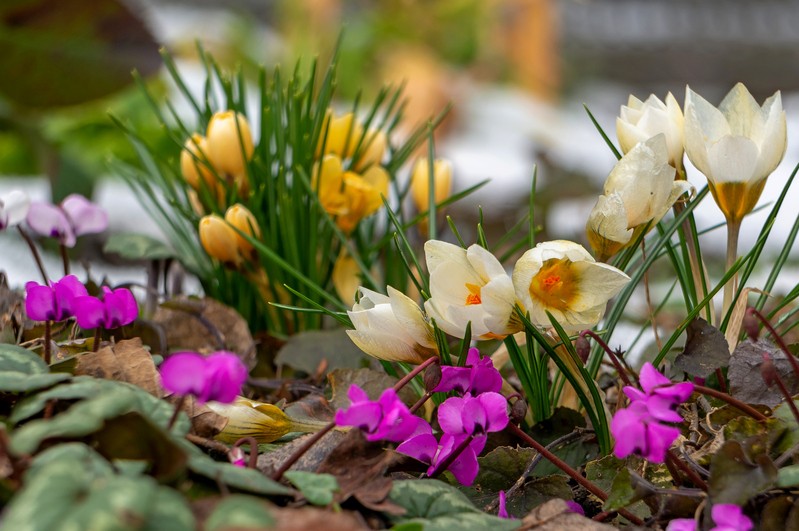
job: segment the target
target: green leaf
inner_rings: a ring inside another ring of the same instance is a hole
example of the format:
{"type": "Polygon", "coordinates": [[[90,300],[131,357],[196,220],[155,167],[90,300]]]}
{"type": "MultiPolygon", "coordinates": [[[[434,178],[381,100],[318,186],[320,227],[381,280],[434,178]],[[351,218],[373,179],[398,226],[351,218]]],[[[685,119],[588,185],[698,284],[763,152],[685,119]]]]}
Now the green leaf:
{"type": "Polygon", "coordinates": [[[9,392],[27,392],[49,387],[53,385],[70,379],[71,375],[63,373],[29,374],[13,371],[0,372],[0,391],[9,392]]]}
{"type": "Polygon", "coordinates": [[[609,511],[613,511],[630,505],[655,493],[655,491],[639,476],[625,467],[616,476],[613,481],[612,486],[609,492],[609,496],[604,505],[602,510],[609,511]]]}
{"type": "Polygon", "coordinates": [[[764,454],[757,456],[753,461],[746,453],[741,443],[734,441],[727,441],[711,458],[711,472],[708,484],[708,493],[713,503],[728,503],[743,505],[754,496],[774,486],[777,482],[778,472],[772,461],[764,454]]]}
{"type": "Polygon", "coordinates": [[[246,495],[234,494],[226,497],[217,504],[214,510],[204,523],[204,531],[215,531],[234,528],[239,529],[256,529],[261,530],[276,523],[269,511],[266,503],[261,499],[246,495]]]}
{"type": "Polygon", "coordinates": [[[186,441],[184,447],[189,450],[188,468],[195,473],[215,481],[219,481],[231,487],[256,494],[269,495],[289,495],[294,491],[274,481],[258,470],[247,468],[241,468],[228,463],[217,462],[186,441]]]}
{"type": "Polygon", "coordinates": [[[131,70],[135,68],[146,75],[156,72],[160,64],[156,43],[144,25],[119,0],[16,0],[4,3],[0,9],[0,46],[3,50],[0,60],[0,69],[4,72],[20,72],[25,74],[0,76],[0,93],[17,104],[29,107],[48,107],[78,104],[108,95],[132,83],[131,70]]]}
{"type": "Polygon", "coordinates": [[[521,522],[503,519],[483,513],[473,506],[466,496],[455,488],[437,480],[406,480],[394,482],[390,497],[391,501],[407,510],[403,516],[392,516],[394,523],[404,526],[419,523],[425,531],[448,531],[454,529],[461,531],[479,531],[490,529],[497,531],[511,530],[519,527],[521,522]]]}
{"type": "Polygon", "coordinates": [[[339,485],[335,477],[330,474],[318,474],[310,472],[300,471],[287,471],[285,476],[294,486],[298,488],[309,503],[321,506],[326,506],[332,503],[334,498],[334,493],[339,490],[339,485]]]}
{"type": "Polygon", "coordinates": [[[147,519],[141,529],[143,531],[192,531],[198,528],[191,509],[185,497],[173,489],[161,486],[158,490],[156,498],[147,515],[147,519]]]}
{"type": "Polygon", "coordinates": [[[175,257],[175,252],[165,244],[159,240],[148,235],[131,233],[119,233],[110,235],[103,249],[105,253],[115,253],[128,260],[157,260],[175,257]]]}
{"type": "Polygon", "coordinates": [[[787,488],[799,485],[799,465],[789,465],[778,470],[777,486],[781,488],[787,488]]]}
{"type": "Polygon", "coordinates": [[[15,345],[9,344],[0,344],[0,372],[10,371],[22,373],[30,375],[48,373],[48,366],[40,357],[31,351],[15,345]]]}

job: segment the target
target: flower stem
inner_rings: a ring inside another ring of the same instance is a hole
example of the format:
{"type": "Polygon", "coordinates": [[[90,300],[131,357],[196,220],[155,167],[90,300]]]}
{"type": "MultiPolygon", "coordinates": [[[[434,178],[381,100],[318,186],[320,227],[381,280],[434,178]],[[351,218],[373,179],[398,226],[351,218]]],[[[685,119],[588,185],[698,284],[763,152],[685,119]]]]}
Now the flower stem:
{"type": "Polygon", "coordinates": [[[441,474],[444,471],[448,469],[470,444],[474,440],[474,435],[472,433],[467,437],[449,454],[445,460],[438,464],[432,473],[428,474],[428,477],[434,478],[441,474]]]}
{"type": "Polygon", "coordinates": [[[257,468],[257,460],[259,455],[258,448],[258,444],[255,438],[250,436],[239,439],[235,442],[233,446],[235,448],[239,448],[241,445],[246,444],[249,446],[249,457],[248,468],[255,469],[257,468]]]}
{"type": "Polygon", "coordinates": [[[799,412],[791,394],[787,388],[783,380],[780,376],[776,370],[774,372],[774,379],[776,383],[784,397],[797,423],[799,423],[799,412]]]}
{"type": "Polygon", "coordinates": [[[170,432],[174,425],[186,399],[186,395],[181,395],[175,404],[175,408],[168,422],[166,430],[170,432]]]}
{"type": "Polygon", "coordinates": [[[67,248],[64,244],[60,244],[60,252],[63,264],[64,274],[66,276],[70,274],[70,263],[67,248]]]}
{"type": "Polygon", "coordinates": [[[696,384],[694,384],[694,391],[704,395],[710,396],[719,399],[736,408],[756,420],[761,421],[767,420],[767,417],[755,409],[726,393],[707,387],[696,384]]]}
{"type": "Polygon", "coordinates": [[[40,255],[34,243],[28,234],[18,224],[17,228],[20,234],[27,244],[33,256],[40,273],[43,279],[44,286],[49,286],[49,278],[46,272],[40,255]]]}
{"type": "Polygon", "coordinates": [[[424,403],[432,397],[432,391],[426,391],[424,395],[409,409],[410,413],[413,414],[424,405],[424,403]]]}
{"type": "Polygon", "coordinates": [[[101,327],[98,326],[95,330],[94,335],[93,352],[97,352],[99,350],[99,346],[101,341],[101,327]]]}
{"type": "Polygon", "coordinates": [[[772,336],[791,364],[793,370],[798,380],[799,378],[799,362],[793,354],[789,350],[782,337],[771,324],[769,320],[754,308],[750,307],[747,311],[758,318],[769,331],[772,336]]]}
{"type": "Polygon", "coordinates": [[[635,386],[628,377],[627,372],[624,368],[616,355],[598,334],[591,330],[588,329],[581,332],[579,336],[583,336],[587,335],[590,336],[597,341],[610,358],[620,377],[626,386],[635,386]]]}
{"type": "Polygon", "coordinates": [[[52,324],[49,319],[45,321],[44,350],[43,348],[44,356],[44,360],[47,365],[49,365],[51,360],[51,328],[52,324]]]}
{"type": "MultiPolygon", "coordinates": [[[[608,499],[608,494],[583,476],[534,439],[527,434],[514,424],[509,424],[508,428],[511,432],[534,448],[539,453],[583,487],[604,502],[608,499]]],[[[619,509],[619,513],[635,525],[644,525],[642,520],[625,509],[619,509]]]]}
{"type": "MultiPolygon", "coordinates": [[[[726,271],[729,271],[735,263],[737,256],[737,252],[740,227],[740,221],[735,221],[727,219],[727,232],[726,271]]],[[[723,319],[733,304],[733,295],[737,289],[738,273],[736,272],[728,281],[724,288],[722,312],[718,319],[723,319]]]]}
{"type": "Polygon", "coordinates": [[[689,466],[675,455],[673,451],[669,449],[666,454],[667,463],[670,463],[680,469],[691,481],[695,485],[705,491],[707,491],[708,487],[707,483],[689,466]]]}
{"type": "Polygon", "coordinates": [[[394,389],[397,393],[415,377],[423,371],[429,366],[435,363],[439,363],[439,358],[435,356],[432,356],[416,367],[404,377],[394,385],[394,389]]]}

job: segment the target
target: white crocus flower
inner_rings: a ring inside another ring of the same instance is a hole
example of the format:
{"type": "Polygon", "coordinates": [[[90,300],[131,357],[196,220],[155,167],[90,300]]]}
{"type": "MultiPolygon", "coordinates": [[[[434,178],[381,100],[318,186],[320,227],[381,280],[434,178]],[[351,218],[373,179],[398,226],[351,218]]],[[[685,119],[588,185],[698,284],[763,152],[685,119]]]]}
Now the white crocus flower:
{"type": "Polygon", "coordinates": [[[687,86],[685,109],[685,149],[691,162],[706,176],[713,196],[729,223],[736,224],[753,209],[759,198],[767,178],[782,160],[786,149],[786,120],[779,91],[766,100],[760,107],[743,84],[739,83],[727,95],[717,109],[687,86]]]}
{"type": "Polygon", "coordinates": [[[19,190],[14,190],[4,194],[0,194],[0,230],[15,226],[25,220],[30,207],[30,198],[26,193],[19,190]]]}
{"type": "Polygon", "coordinates": [[[346,331],[352,341],[364,352],[378,359],[411,363],[420,363],[438,352],[432,326],[428,323],[422,310],[413,300],[388,285],[388,296],[360,287],[361,299],[354,304],[352,311],[347,312],[356,330],[346,331]]]}
{"type": "Polygon", "coordinates": [[[500,338],[520,330],[520,325],[514,311],[516,301],[512,281],[497,258],[484,248],[475,244],[466,249],[441,241],[431,240],[426,242],[424,248],[430,279],[431,298],[425,303],[425,309],[432,320],[446,333],[456,337],[463,337],[467,324],[471,322],[471,337],[478,339],[500,338]]]}
{"type": "Polygon", "coordinates": [[[672,94],[668,93],[664,103],[656,95],[651,95],[643,102],[634,96],[630,95],[627,105],[621,107],[620,115],[616,121],[617,134],[623,153],[629,153],[635,145],[659,134],[664,134],[668,151],[669,163],[677,169],[682,170],[683,149],[683,127],[684,117],[679,104],[672,94]]]}
{"type": "Polygon", "coordinates": [[[694,190],[685,180],[675,180],[675,168],[669,165],[666,139],[662,133],[637,144],[624,156],[620,159],[606,180],[603,191],[589,217],[586,228],[588,239],[599,260],[603,262],[635,240],[641,231],[650,230],[658,223],[682,194],[694,190]]]}
{"type": "Polygon", "coordinates": [[[617,294],[631,279],[621,271],[604,263],[599,263],[578,243],[562,240],[539,243],[536,247],[525,252],[516,264],[513,273],[513,282],[517,296],[524,308],[529,313],[532,324],[543,327],[551,327],[547,312],[569,333],[592,327],[597,324],[603,315],[608,300],[617,294]]]}

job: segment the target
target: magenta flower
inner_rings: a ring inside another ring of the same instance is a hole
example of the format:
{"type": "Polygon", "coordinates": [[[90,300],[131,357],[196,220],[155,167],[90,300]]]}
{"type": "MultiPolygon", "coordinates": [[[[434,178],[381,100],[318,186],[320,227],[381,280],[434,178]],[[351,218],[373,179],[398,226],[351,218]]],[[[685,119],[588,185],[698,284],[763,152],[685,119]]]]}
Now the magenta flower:
{"type": "Polygon", "coordinates": [[[64,199],[60,205],[56,205],[40,202],[35,202],[31,204],[26,217],[29,226],[37,233],[43,236],[56,238],[62,246],[71,247],[75,245],[77,236],[85,234],[104,232],[108,225],[108,219],[106,211],[82,196],[73,194],[64,199]]]}
{"type": "Polygon", "coordinates": [[[39,284],[33,281],[26,283],[26,311],[29,318],[36,321],[62,321],[74,316],[74,299],[89,295],[84,285],[73,275],[68,275],[48,286],[39,284]]]}
{"type": "Polygon", "coordinates": [[[447,468],[459,483],[469,487],[474,481],[479,470],[477,456],[484,449],[487,439],[485,435],[478,436],[443,434],[439,442],[433,434],[430,425],[423,421],[421,428],[425,431],[412,437],[397,447],[397,452],[407,455],[429,465],[427,475],[432,476],[437,470],[454,452],[463,447],[460,453],[447,468]]]}
{"type": "Polygon", "coordinates": [[[681,519],[675,519],[670,521],[666,528],[666,531],[695,531],[697,526],[696,521],[692,518],[690,519],[685,518],[681,519]]]}
{"type": "Polygon", "coordinates": [[[444,433],[454,435],[481,435],[491,432],[497,432],[503,430],[507,425],[509,421],[507,406],[507,400],[500,394],[493,392],[487,392],[475,397],[468,394],[461,397],[450,397],[439,406],[438,415],[439,424],[444,433]]]}
{"type": "Polygon", "coordinates": [[[132,323],[138,316],[138,307],[135,299],[130,290],[123,288],[113,290],[103,285],[103,299],[87,295],[75,298],[73,302],[75,316],[80,327],[86,329],[96,328],[113,329],[132,323]]]}
{"type": "Polygon", "coordinates": [[[468,393],[475,395],[487,392],[499,392],[502,387],[502,378],[498,370],[494,368],[490,357],[485,357],[481,359],[479,350],[471,347],[468,352],[465,367],[457,367],[443,366],[441,381],[434,391],[441,392],[455,391],[462,395],[468,393]]]}
{"type": "Polygon", "coordinates": [[[422,424],[426,424],[422,419],[412,414],[407,407],[399,398],[393,388],[386,389],[377,401],[371,401],[366,392],[354,383],[348,390],[348,396],[351,401],[351,406],[345,410],[336,411],[335,419],[336,425],[356,427],[363,431],[368,441],[385,440],[395,442],[404,441],[422,429],[422,424]]]}
{"type": "Polygon", "coordinates": [[[638,401],[631,404],[628,408],[619,410],[614,416],[611,422],[611,432],[616,439],[614,454],[617,458],[622,459],[632,454],[637,454],[653,462],[662,463],[665,459],[666,452],[673,442],[681,432],[675,427],[662,424],[656,418],[652,416],[646,402],[638,401]]]}
{"type": "Polygon", "coordinates": [[[750,531],[754,526],[752,520],[743,514],[742,508],[734,504],[717,504],[712,507],[711,513],[713,521],[716,525],[709,531],[750,531]]]}
{"type": "Polygon", "coordinates": [[[499,503],[497,515],[500,518],[508,519],[512,519],[512,518],[507,511],[506,504],[506,494],[504,490],[500,490],[498,495],[499,499],[499,503]]]}
{"type": "Polygon", "coordinates": [[[652,416],[659,420],[671,422],[679,422],[683,420],[675,410],[678,405],[686,401],[693,392],[694,385],[690,382],[673,383],[656,369],[651,363],[647,362],[642,368],[640,374],[640,381],[643,391],[630,386],[625,386],[623,391],[632,402],[645,401],[652,416]]]}
{"type": "Polygon", "coordinates": [[[181,352],[173,354],[164,361],[159,368],[163,387],[170,392],[180,395],[194,395],[199,403],[214,401],[225,403],[232,403],[241,392],[241,388],[248,375],[248,370],[241,360],[233,353],[225,351],[219,351],[206,356],[193,352],[181,352]]]}
{"type": "Polygon", "coordinates": [[[570,511],[570,512],[584,516],[585,516],[585,512],[582,506],[576,502],[572,500],[565,500],[565,502],[570,511]]]}

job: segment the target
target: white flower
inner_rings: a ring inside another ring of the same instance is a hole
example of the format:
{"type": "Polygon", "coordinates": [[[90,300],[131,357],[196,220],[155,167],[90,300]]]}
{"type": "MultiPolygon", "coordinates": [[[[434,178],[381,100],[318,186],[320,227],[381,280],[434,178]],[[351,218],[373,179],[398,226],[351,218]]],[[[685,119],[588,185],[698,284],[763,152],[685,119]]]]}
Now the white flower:
{"type": "Polygon", "coordinates": [[[436,325],[448,334],[463,338],[467,324],[471,321],[471,337],[481,339],[500,338],[520,330],[520,325],[514,311],[516,301],[512,281],[496,257],[479,245],[472,245],[468,249],[436,240],[429,240],[424,246],[430,281],[431,298],[424,305],[430,318],[435,320],[436,325]]]}
{"type": "Polygon", "coordinates": [[[529,313],[532,324],[544,327],[552,326],[546,311],[569,333],[592,327],[598,323],[604,313],[607,301],[618,293],[631,279],[621,271],[604,263],[599,263],[580,245],[570,241],[558,240],[539,243],[536,247],[525,252],[516,264],[513,273],[513,283],[517,296],[524,308],[529,313]]]}
{"type": "Polygon", "coordinates": [[[25,220],[30,207],[30,198],[26,193],[19,190],[14,190],[4,194],[0,194],[0,231],[10,227],[15,226],[25,220]]]}
{"type": "Polygon", "coordinates": [[[780,163],[786,150],[786,121],[779,91],[766,100],[761,108],[742,83],[738,83],[727,95],[717,108],[687,87],[685,110],[685,148],[691,162],[707,177],[710,189],[717,203],[729,222],[736,223],[753,209],[759,198],[767,178],[780,163]]]}
{"type": "Polygon", "coordinates": [[[414,301],[389,285],[387,296],[360,286],[361,298],[348,313],[355,329],[346,331],[352,341],[364,352],[376,358],[389,361],[400,361],[410,363],[420,363],[437,352],[432,326],[428,323],[422,310],[414,301]]]}
{"type": "Polygon", "coordinates": [[[664,134],[668,152],[669,163],[678,170],[682,169],[683,147],[683,114],[679,104],[671,93],[667,93],[665,103],[655,95],[651,95],[643,102],[634,96],[630,95],[626,106],[621,107],[620,115],[616,121],[617,136],[623,152],[627,153],[632,150],[635,145],[659,134],[664,134]]]}
{"type": "Polygon", "coordinates": [[[604,261],[635,240],[638,235],[635,231],[651,230],[662,218],[681,195],[692,190],[692,186],[683,180],[675,180],[675,170],[669,163],[665,137],[662,133],[639,143],[620,159],[606,180],[603,191],[589,217],[586,228],[588,239],[599,260],[604,261]]]}

